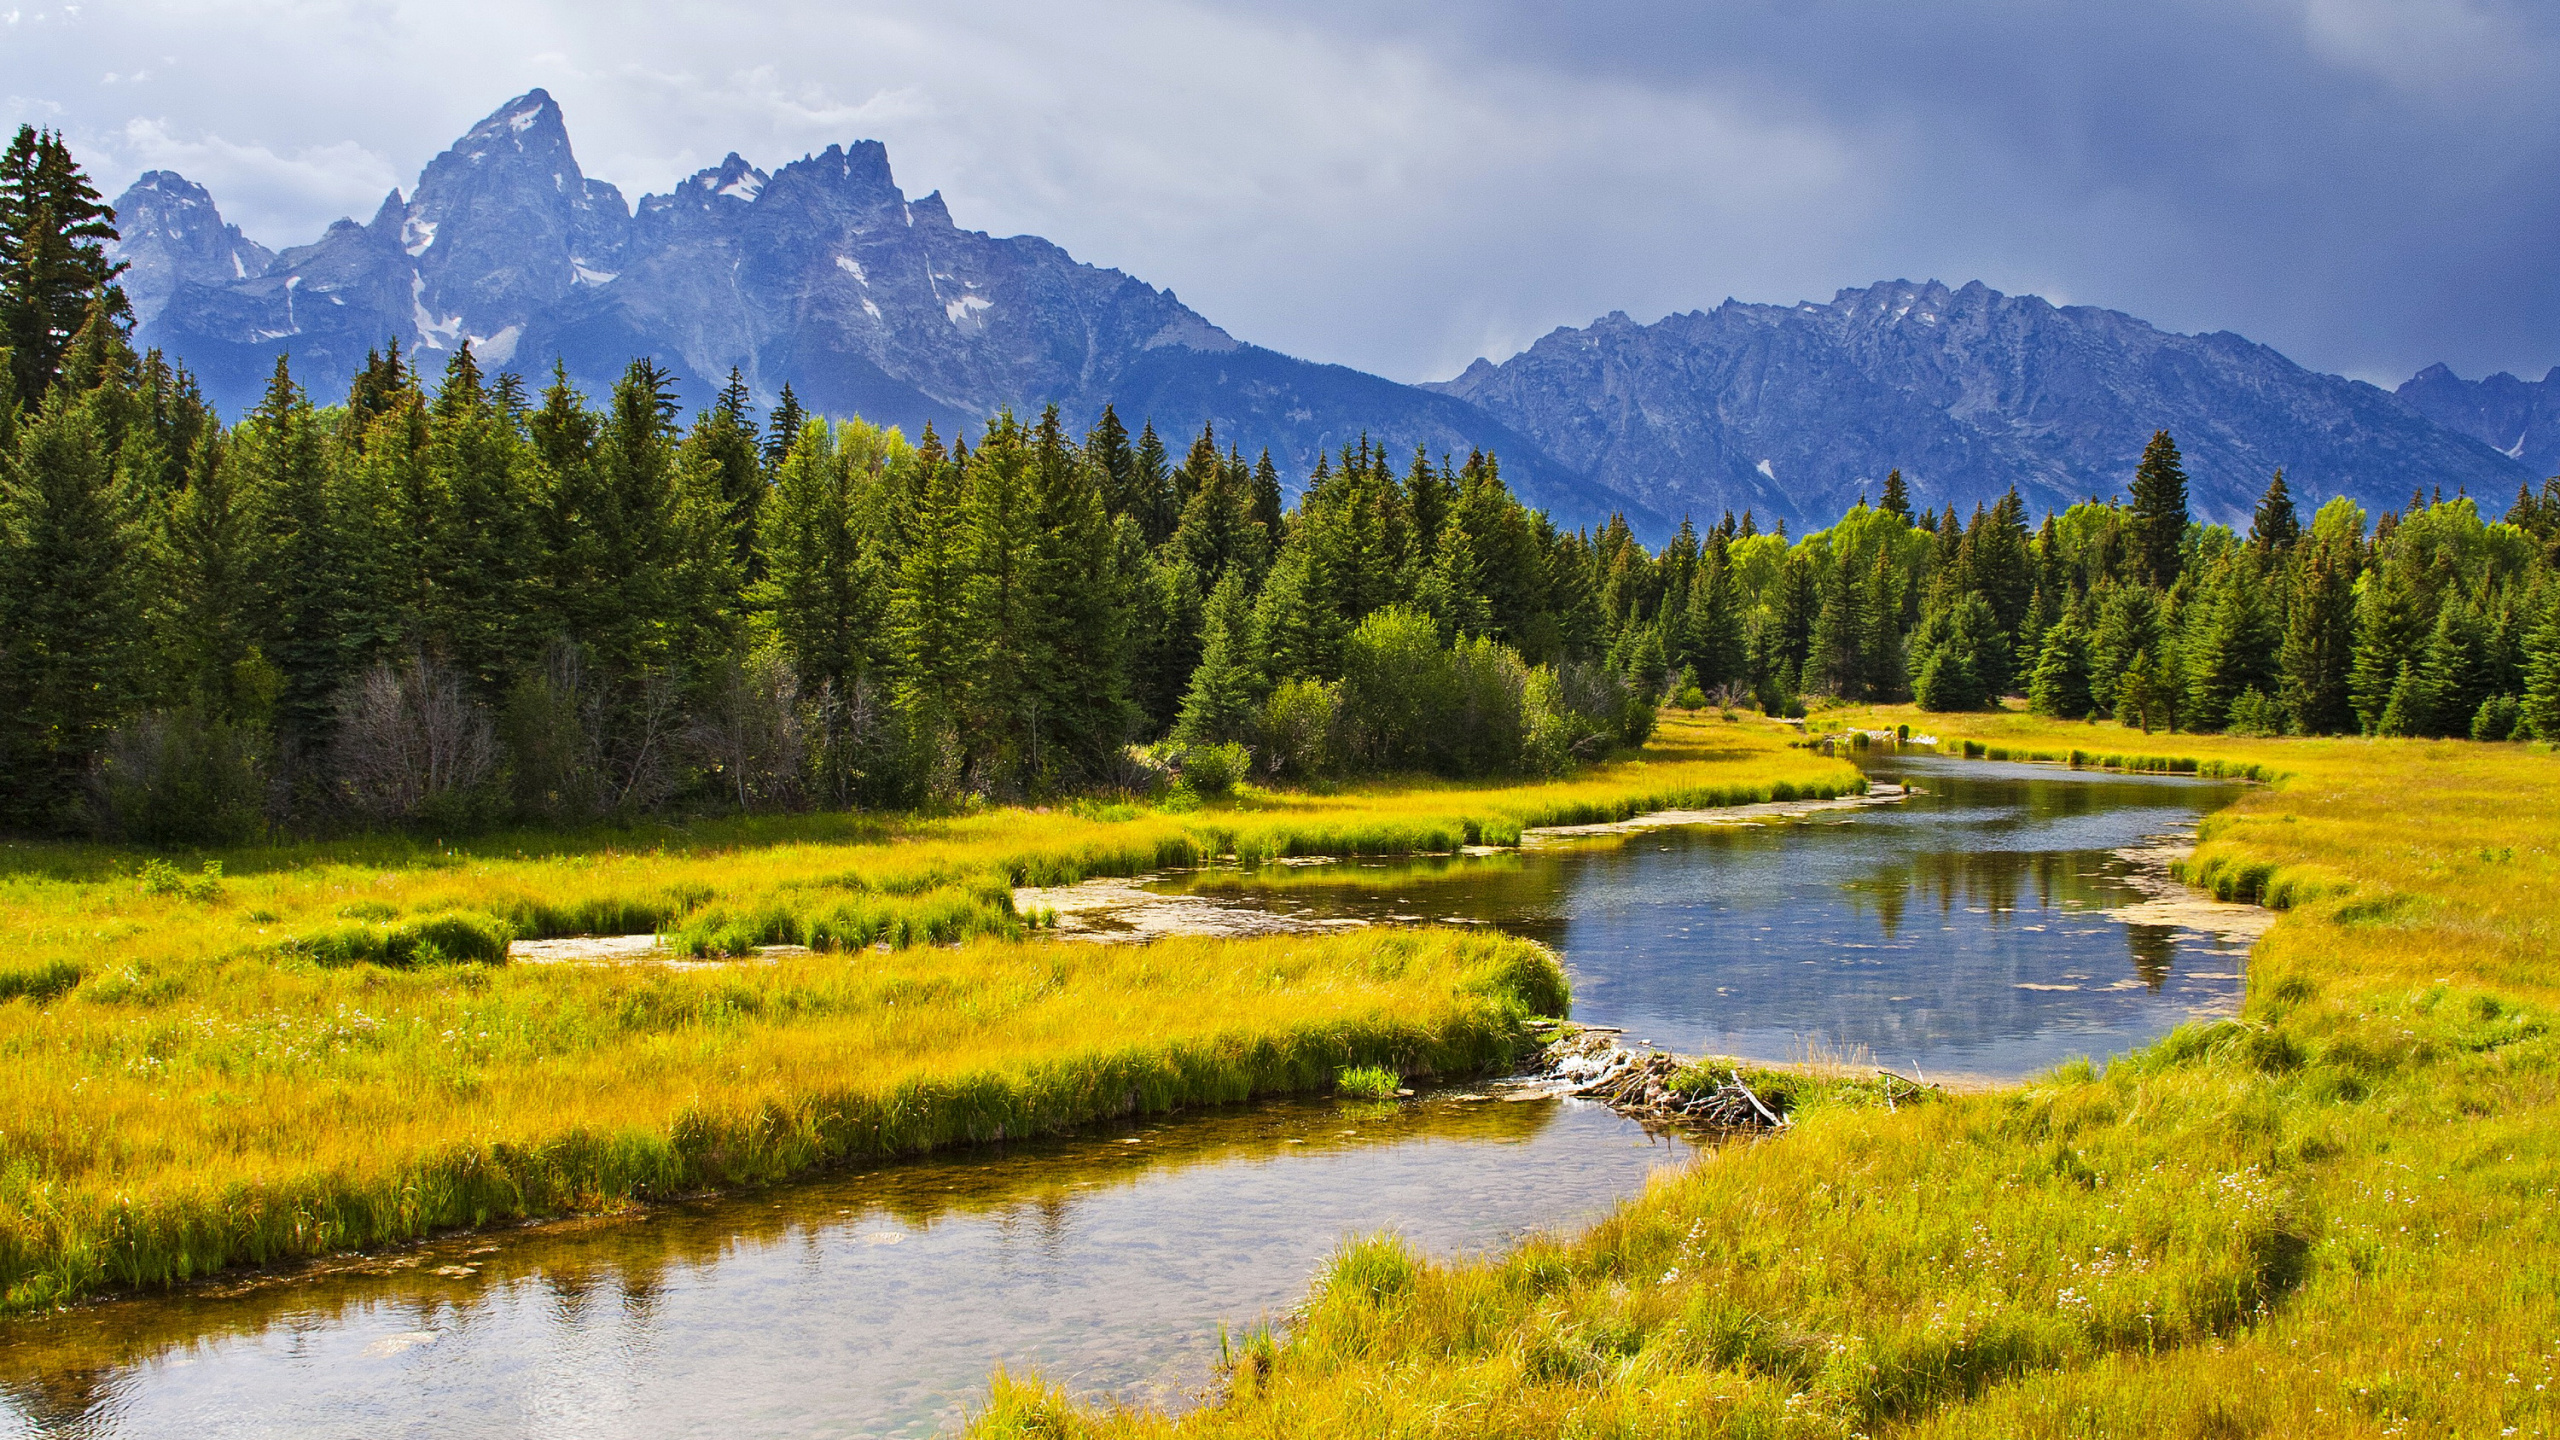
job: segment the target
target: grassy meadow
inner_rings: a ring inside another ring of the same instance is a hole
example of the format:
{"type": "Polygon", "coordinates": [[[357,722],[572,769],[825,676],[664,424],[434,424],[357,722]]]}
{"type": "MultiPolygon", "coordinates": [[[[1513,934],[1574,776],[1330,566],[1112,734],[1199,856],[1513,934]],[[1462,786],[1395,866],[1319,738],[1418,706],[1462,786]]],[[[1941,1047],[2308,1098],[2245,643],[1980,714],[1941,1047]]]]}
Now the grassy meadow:
{"type": "Polygon", "coordinates": [[[1236,856],[1429,851],[1516,841],[1523,828],[1691,805],[1839,794],[1864,785],[1850,765],[1794,747],[1777,727],[1673,716],[1650,748],[1561,782],[1524,785],[1388,783],[1309,793],[1250,790],[1211,806],[1096,805],[914,817],[811,816],[573,837],[512,835],[451,846],[375,838],[166,858],[98,847],[19,844],[0,849],[0,1182],[0,1311],[507,1219],[611,1207],[641,1198],[776,1178],[844,1159],[1046,1131],[1114,1115],[1331,1086],[1346,1068],[1373,1089],[1400,1075],[1481,1067],[1517,1052],[1528,1016],[1560,1013],[1567,1000],[1553,957],[1526,943],[1446,931],[1105,948],[1045,940],[1012,906],[1011,887],[1236,856]],[[816,953],[704,966],[502,963],[512,937],[656,932],[697,957],[798,942],[816,953]]]}
{"type": "Polygon", "coordinates": [[[2188,872],[2224,895],[2263,898],[2285,912],[2254,953],[2244,1016],[2186,1028],[2101,1073],[2078,1063],[2020,1087],[1922,1105],[1808,1104],[1791,1133],[1726,1147],[1582,1235],[1533,1241],[1494,1261],[1436,1263],[1383,1236],[1346,1247],[1283,1336],[1252,1336],[1234,1354],[1226,1396],[1183,1420],[1078,1405],[1032,1378],[1000,1379],[974,1435],[1423,1436],[2197,1436],[2553,1433],[2560,1418],[2560,1036],[2560,759],[2519,745],[2143,735],[2019,715],[1945,716],[1886,708],[1820,713],[1813,728],[1902,724],[1989,752],[2112,755],[2282,777],[2209,820],[2188,872]]]}
{"type": "Polygon", "coordinates": [[[1347,1070],[1355,1077],[1473,1070],[1517,1053],[1528,1017],[1559,1012],[1568,1000],[1554,957],[1522,940],[1450,931],[1399,931],[1221,943],[1181,939],[1143,948],[997,940],[686,970],[658,966],[324,967],[241,959],[177,972],[145,993],[0,1007],[0,1057],[10,1097],[0,1148],[0,1293],[12,1309],[475,1225],[783,1178],[831,1162],[1052,1131],[1109,1117],[1326,1087],[1347,1070]]]}
{"type": "Polygon", "coordinates": [[[764,943],[831,949],[954,943],[977,935],[1022,936],[1010,890],[1201,862],[1222,855],[1405,854],[1514,843],[1527,826],[1615,819],[1658,808],[1853,794],[1864,784],[1849,764],[1790,747],[1783,728],[1670,713],[1645,750],[1551,783],[1476,783],[1413,779],[1308,791],[1247,789],[1210,806],[1087,803],[1046,809],[992,808],[951,816],[820,815],[727,820],[576,835],[514,833],[449,844],[380,837],[188,854],[144,875],[151,858],[126,848],[37,843],[0,844],[0,997],[144,989],[177,969],[249,955],[332,964],[356,960],[495,959],[510,938],[659,933],[691,955],[739,954],[764,943]]]}

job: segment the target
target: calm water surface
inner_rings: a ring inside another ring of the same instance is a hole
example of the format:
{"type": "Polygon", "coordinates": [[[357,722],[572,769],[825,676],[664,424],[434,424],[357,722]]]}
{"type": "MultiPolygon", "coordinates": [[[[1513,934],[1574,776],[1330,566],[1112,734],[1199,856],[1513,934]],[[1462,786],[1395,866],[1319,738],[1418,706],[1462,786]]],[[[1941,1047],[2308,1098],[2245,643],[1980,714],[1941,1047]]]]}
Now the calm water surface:
{"type": "Polygon", "coordinates": [[[1990,1077],[2019,1077],[2081,1054],[2101,1059],[2148,1042],[2193,1015],[2237,1007],[2245,945],[2166,925],[2121,923],[2107,912],[2149,899],[2121,851],[2184,830],[2240,793],[2238,783],[2072,771],[2060,767],[1889,757],[1867,763],[1874,779],[1909,782],[1925,791],[1905,802],[1759,826],[1693,826],[1488,856],[1196,872],[1166,878],[1159,886],[1305,914],[1469,921],[1494,925],[1555,945],[1573,975],[1576,1017],[1678,1050],[1787,1061],[1814,1051],[1869,1056],[1881,1066],[1990,1077]]]}
{"type": "Polygon", "coordinates": [[[358,1271],[184,1297],[108,1303],[43,1321],[0,1326],[0,1437],[673,1437],[926,1435],[953,1426],[998,1365],[1035,1370],[1081,1391],[1177,1405],[1212,1377],[1218,1326],[1283,1315],[1342,1237],[1392,1228],[1439,1254],[1493,1250],[1532,1230],[1587,1222],[1693,1148],[1584,1101],[1459,1103],[1444,1094],[1401,1106],[1295,1102],[1226,1110],[1155,1125],[909,1163],[644,1215],[456,1239],[358,1271]]]}
{"type": "MultiPolygon", "coordinates": [[[[1390,1228],[1439,1253],[1491,1250],[1531,1230],[1588,1220],[1691,1148],[1583,1102],[1461,1103],[1446,1094],[1398,1107],[1286,1102],[901,1165],[631,1217],[468,1237],[341,1271],[0,1324],[0,1437],[921,1435],[951,1426],[997,1365],[1038,1370],[1085,1393],[1175,1404],[1209,1380],[1218,1327],[1282,1315],[1343,1236],[1390,1228]]],[[[2019,1075],[2073,1056],[2115,1054],[2238,998],[2241,948],[2191,931],[2118,921],[2108,913],[2146,898],[2121,850],[2188,827],[2237,786],[1976,763],[1883,759],[1871,771],[1927,790],[1909,802],[1760,827],[1675,829],[1486,857],[1208,871],[1158,882],[1232,903],[1321,915],[1484,922],[1555,944],[1574,973],[1578,1017],[1669,1046],[1785,1060],[1812,1046],[1939,1074],[2019,1075]]]]}

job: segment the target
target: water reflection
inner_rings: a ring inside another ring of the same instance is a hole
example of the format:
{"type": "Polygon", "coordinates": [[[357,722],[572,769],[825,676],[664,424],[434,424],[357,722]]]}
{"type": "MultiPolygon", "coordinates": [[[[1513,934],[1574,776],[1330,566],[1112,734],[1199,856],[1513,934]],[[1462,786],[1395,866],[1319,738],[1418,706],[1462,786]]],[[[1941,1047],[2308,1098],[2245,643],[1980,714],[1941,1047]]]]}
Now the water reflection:
{"type": "Polygon", "coordinates": [[[997,1365],[1036,1369],[1087,1392],[1173,1402],[1208,1380],[1217,1324],[1284,1312],[1341,1236],[1391,1227],[1442,1253],[1492,1249],[1531,1229],[1577,1223],[1638,1188],[1651,1168],[1687,1158],[1690,1145],[1581,1102],[1461,1103],[1445,1095],[1405,1106],[1282,1102],[1063,1140],[924,1160],[718,1201],[450,1242],[331,1273],[99,1305],[47,1320],[0,1325],[0,1436],[926,1434],[956,1418],[997,1365]]]}
{"type": "Polygon", "coordinates": [[[2016,1077],[2080,1054],[2102,1057],[2144,1044],[2186,1018],[2237,1004],[2243,946],[2204,933],[2116,920],[2107,912],[2145,899],[2121,850],[2186,826],[2239,793],[2235,783],[2069,771],[2050,767],[1883,758],[1869,766],[1878,779],[1909,780],[1926,791],[1907,802],[1768,825],[1667,830],[1489,857],[1232,870],[1171,877],[1163,885],[1307,915],[1456,920],[1495,925],[1557,945],[1576,979],[1576,1016],[1670,1046],[1782,1060],[1816,1050],[1937,1072],[2016,1077]]]}

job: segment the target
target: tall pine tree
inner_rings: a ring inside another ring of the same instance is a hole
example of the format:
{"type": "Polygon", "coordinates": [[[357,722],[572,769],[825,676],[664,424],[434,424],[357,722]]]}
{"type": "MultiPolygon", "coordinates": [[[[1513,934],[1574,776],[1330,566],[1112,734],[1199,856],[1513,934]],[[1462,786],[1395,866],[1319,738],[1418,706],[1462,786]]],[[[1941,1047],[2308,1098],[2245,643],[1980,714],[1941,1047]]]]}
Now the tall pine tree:
{"type": "Polygon", "coordinates": [[[2181,569],[2184,538],[2190,520],[2188,482],[2177,447],[2168,432],[2161,429],[2148,442],[2136,470],[2130,492],[2137,580],[2164,591],[2175,584],[2181,569]]]}

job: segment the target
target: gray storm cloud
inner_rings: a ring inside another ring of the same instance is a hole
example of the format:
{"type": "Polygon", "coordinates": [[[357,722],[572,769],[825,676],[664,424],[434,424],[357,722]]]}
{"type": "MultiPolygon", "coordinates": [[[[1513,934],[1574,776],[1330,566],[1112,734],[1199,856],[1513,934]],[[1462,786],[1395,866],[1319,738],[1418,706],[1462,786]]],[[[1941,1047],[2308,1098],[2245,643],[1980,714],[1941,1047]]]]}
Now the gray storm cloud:
{"type": "Polygon", "coordinates": [[[63,128],[111,193],[145,168],[174,168],[209,186],[230,217],[268,245],[301,244],[342,213],[360,216],[496,102],[539,84],[561,99],[585,169],[637,195],[737,150],[766,165],[856,137],[883,139],[911,192],[941,188],[964,226],[1048,235],[1082,258],[1144,276],[1251,341],[1404,379],[1434,378],[1615,308],[1646,317],[1738,297],[1786,302],[1889,276],[1934,277],[2125,309],[2175,329],[2236,329],[2315,366],[2390,382],[2431,361],[2536,375],[2560,358],[2560,283],[2548,262],[2560,210],[2559,11],[2487,0],[2178,0],[2142,6],[1655,3],[1245,6],[826,5],[573,7],[534,3],[19,4],[0,15],[0,94],[10,118],[63,128]]]}

